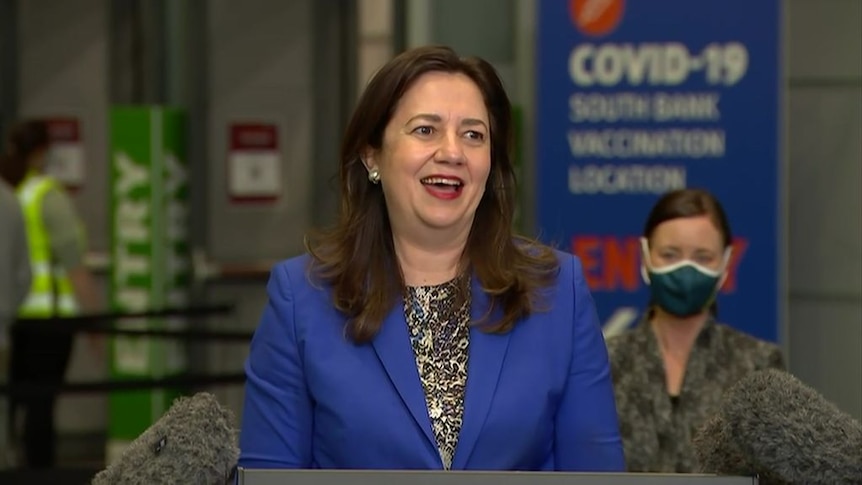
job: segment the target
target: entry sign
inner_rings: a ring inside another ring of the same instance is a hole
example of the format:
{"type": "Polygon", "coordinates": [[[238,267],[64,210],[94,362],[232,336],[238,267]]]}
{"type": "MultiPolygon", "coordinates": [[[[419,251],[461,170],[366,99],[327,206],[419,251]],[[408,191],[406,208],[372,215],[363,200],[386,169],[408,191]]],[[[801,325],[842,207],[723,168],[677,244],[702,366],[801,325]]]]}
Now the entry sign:
{"type": "Polygon", "coordinates": [[[279,150],[277,125],[268,123],[238,123],[231,126],[229,130],[228,170],[228,193],[233,202],[270,202],[278,199],[282,191],[282,158],[279,150]]]}
{"type": "Polygon", "coordinates": [[[727,211],[736,242],[731,273],[719,297],[719,320],[763,339],[777,341],[782,299],[780,295],[781,229],[779,132],[781,91],[780,0],[663,0],[641,1],[607,0],[540,0],[539,5],[537,70],[537,220],[542,238],[580,256],[607,335],[617,333],[635,323],[648,303],[649,292],[640,275],[640,236],[650,208],[664,192],[682,187],[705,188],[717,196],[727,211]]]}
{"type": "MultiPolygon", "coordinates": [[[[190,294],[191,265],[188,224],[189,218],[188,196],[189,186],[185,114],[177,109],[154,106],[115,106],[110,110],[110,240],[112,264],[108,282],[111,310],[128,313],[188,307],[190,294]]],[[[119,381],[176,377],[187,370],[185,343],[181,340],[128,336],[116,336],[111,339],[110,376],[119,381]]],[[[113,390],[108,397],[110,414],[106,444],[106,463],[114,463],[144,431],[160,418],[179,394],[181,390],[159,388],[131,391],[113,390]]],[[[132,330],[182,330],[187,323],[181,318],[128,319],[116,321],[117,328],[132,330]]]]}

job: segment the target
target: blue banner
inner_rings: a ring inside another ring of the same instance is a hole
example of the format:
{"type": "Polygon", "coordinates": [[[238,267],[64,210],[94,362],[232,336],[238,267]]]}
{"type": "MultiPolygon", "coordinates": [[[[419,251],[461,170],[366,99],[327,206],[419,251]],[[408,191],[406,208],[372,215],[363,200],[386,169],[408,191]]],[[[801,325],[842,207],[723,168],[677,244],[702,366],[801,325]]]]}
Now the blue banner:
{"type": "Polygon", "coordinates": [[[641,278],[639,239],[650,208],[664,192],[679,188],[704,188],[716,195],[726,210],[735,239],[729,277],[719,295],[719,320],[757,337],[773,341],[779,338],[782,236],[780,139],[781,113],[781,13],[779,0],[540,0],[538,18],[536,150],[537,154],[537,221],[541,239],[580,256],[606,332],[615,333],[636,322],[648,302],[648,288],[641,278]]]}

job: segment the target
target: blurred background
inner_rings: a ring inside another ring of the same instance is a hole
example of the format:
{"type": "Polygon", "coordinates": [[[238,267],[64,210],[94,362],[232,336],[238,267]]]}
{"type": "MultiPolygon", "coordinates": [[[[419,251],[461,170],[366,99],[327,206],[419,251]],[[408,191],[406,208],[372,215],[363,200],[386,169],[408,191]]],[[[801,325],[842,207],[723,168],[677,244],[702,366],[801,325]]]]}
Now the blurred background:
{"type": "MultiPolygon", "coordinates": [[[[449,44],[463,55],[478,54],[495,64],[522,116],[523,169],[521,226],[529,234],[536,234],[537,177],[530,159],[535,152],[537,0],[0,0],[0,129],[18,119],[38,117],[50,121],[64,167],[59,170],[85,223],[89,242],[88,266],[96,273],[112,311],[125,312],[170,307],[230,305],[230,312],[159,320],[155,325],[223,332],[252,332],[265,302],[264,287],[272,262],[301,253],[304,231],[333,220],[338,200],[333,184],[342,129],[363,86],[378,67],[405,48],[432,43],[449,44]],[[115,280],[135,243],[127,205],[139,196],[123,193],[119,178],[124,154],[143,168],[167,173],[146,190],[167,200],[148,209],[164,216],[143,241],[175,250],[145,252],[165,290],[135,307],[121,293],[135,284],[115,280]]],[[[862,419],[862,0],[783,0],[779,25],[783,26],[782,111],[778,217],[785,223],[775,251],[781,253],[778,336],[793,372],[855,418],[862,419]]],[[[143,361],[126,366],[77,342],[66,381],[91,382],[118,379],[125,374],[166,375],[179,368],[196,375],[234,375],[242,370],[248,342],[186,338],[171,346],[143,349],[143,361]]],[[[111,438],[124,420],[149,419],[159,407],[140,409],[105,392],[63,393],[57,411],[60,464],[101,467],[110,453],[111,438]]],[[[183,384],[185,389],[209,390],[239,415],[243,388],[237,380],[220,384],[183,384]]]]}

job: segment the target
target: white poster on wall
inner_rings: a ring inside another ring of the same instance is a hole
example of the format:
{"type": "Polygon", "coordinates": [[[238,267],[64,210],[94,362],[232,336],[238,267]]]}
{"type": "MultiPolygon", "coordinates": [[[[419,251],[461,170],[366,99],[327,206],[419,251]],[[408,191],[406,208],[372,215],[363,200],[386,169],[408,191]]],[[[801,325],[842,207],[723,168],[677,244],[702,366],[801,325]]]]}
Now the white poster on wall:
{"type": "Polygon", "coordinates": [[[269,123],[237,123],[230,126],[227,162],[227,188],[230,199],[236,203],[265,203],[277,201],[282,193],[282,157],[279,149],[277,125],[269,123]]]}
{"type": "Polygon", "coordinates": [[[72,117],[45,118],[50,144],[46,158],[46,172],[65,185],[68,189],[77,190],[83,186],[85,177],[85,156],[79,119],[72,117]]]}

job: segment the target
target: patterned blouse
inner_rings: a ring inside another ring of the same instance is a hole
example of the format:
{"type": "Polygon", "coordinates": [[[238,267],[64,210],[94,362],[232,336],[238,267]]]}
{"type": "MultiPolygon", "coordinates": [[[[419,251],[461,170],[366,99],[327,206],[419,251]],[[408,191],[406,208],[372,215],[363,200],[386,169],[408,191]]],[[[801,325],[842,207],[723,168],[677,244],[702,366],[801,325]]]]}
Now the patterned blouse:
{"type": "Polygon", "coordinates": [[[710,319],[698,335],[686,366],[682,387],[678,396],[670,396],[666,389],[664,365],[655,335],[646,319],[631,331],[607,339],[618,414],[628,472],[690,473],[698,470],[691,442],[697,430],[719,405],[724,391],[749,372],[770,368],[784,369],[783,357],[779,348],[773,344],[762,341],[710,319]]]}
{"type": "Polygon", "coordinates": [[[426,398],[427,407],[444,469],[450,469],[463,419],[464,397],[467,374],[470,310],[470,297],[464,298],[460,305],[456,297],[461,280],[457,278],[441,285],[408,287],[404,301],[405,315],[418,368],[426,398]]]}

